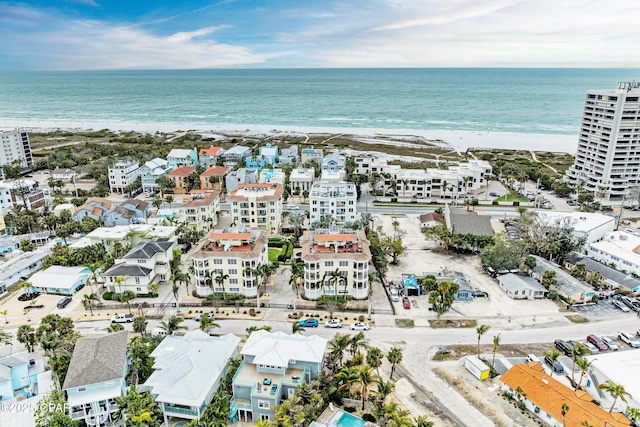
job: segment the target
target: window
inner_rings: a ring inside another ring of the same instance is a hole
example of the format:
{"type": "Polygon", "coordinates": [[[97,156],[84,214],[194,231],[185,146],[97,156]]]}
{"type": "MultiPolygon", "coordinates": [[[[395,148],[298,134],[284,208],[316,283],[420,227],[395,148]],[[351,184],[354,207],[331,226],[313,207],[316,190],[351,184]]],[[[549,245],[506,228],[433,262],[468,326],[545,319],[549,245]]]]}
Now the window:
{"type": "Polygon", "coordinates": [[[238,284],[238,279],[234,278],[230,278],[232,279],[229,279],[229,284],[235,285],[238,284]]]}
{"type": "Polygon", "coordinates": [[[137,263],[140,264],[145,264],[146,262],[146,260],[139,260],[141,259],[137,260],[137,263]]]}
{"type": "Polygon", "coordinates": [[[237,275],[237,269],[229,269],[229,273],[227,274],[232,275],[237,275]]]}
{"type": "Polygon", "coordinates": [[[140,283],[140,278],[138,277],[135,278],[135,283],[138,284],[140,283]]]}
{"type": "Polygon", "coordinates": [[[224,262],[221,262],[224,260],[220,259],[214,259],[213,262],[214,265],[220,265],[224,262]]]}
{"type": "Polygon", "coordinates": [[[333,261],[325,261],[325,267],[333,267],[333,263],[334,265],[333,261]]]}
{"type": "Polygon", "coordinates": [[[229,259],[228,262],[229,265],[235,265],[237,264],[237,260],[235,259],[229,259]]]}
{"type": "Polygon", "coordinates": [[[82,392],[86,391],[86,387],[78,387],[78,392],[82,392]]]}
{"type": "Polygon", "coordinates": [[[349,265],[349,261],[339,261],[339,266],[344,267],[345,267],[349,265]]]}

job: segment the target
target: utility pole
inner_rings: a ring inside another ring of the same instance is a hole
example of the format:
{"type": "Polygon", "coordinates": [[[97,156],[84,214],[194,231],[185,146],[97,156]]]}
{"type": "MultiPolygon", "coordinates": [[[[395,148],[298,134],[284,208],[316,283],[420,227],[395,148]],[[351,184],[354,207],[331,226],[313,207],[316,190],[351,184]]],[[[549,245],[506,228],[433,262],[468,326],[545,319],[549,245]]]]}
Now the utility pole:
{"type": "Polygon", "coordinates": [[[620,226],[621,220],[622,220],[622,216],[624,208],[624,204],[626,200],[626,195],[627,194],[623,195],[623,200],[621,204],[620,209],[617,220],[616,225],[616,229],[617,231],[620,226]]]}

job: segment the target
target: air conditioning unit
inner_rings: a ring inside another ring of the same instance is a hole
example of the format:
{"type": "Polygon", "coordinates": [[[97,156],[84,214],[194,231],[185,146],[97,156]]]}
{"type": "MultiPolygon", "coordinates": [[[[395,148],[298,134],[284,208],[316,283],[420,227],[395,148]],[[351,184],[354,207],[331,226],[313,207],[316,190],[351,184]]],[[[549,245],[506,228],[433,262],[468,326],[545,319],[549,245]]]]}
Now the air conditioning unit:
{"type": "Polygon", "coordinates": [[[35,366],[36,363],[34,359],[30,359],[29,362],[29,366],[35,366]]]}

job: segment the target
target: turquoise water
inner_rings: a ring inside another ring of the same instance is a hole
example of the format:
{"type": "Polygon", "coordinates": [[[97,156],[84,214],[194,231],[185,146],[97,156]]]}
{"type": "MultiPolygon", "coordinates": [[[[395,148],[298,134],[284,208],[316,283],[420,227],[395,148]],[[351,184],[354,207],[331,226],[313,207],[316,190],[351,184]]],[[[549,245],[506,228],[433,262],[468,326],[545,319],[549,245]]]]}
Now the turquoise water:
{"type": "Polygon", "coordinates": [[[613,89],[618,81],[630,81],[640,79],[640,71],[632,69],[461,69],[272,69],[164,71],[23,72],[0,72],[0,126],[11,126],[13,121],[32,122],[56,120],[80,124],[84,122],[104,122],[106,127],[113,123],[162,123],[212,125],[258,125],[432,130],[436,129],[526,133],[577,134],[585,94],[588,89],[613,89]]]}
{"type": "Polygon", "coordinates": [[[329,427],[365,427],[365,421],[346,412],[342,412],[341,414],[336,414],[330,422],[329,427]]]}

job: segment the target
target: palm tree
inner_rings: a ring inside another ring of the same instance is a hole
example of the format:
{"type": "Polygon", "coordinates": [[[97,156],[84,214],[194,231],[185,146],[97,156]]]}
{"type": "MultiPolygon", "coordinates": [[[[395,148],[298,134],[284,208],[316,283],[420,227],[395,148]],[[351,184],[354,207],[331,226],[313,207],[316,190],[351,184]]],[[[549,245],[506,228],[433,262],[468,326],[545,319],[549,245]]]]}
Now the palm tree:
{"type": "Polygon", "coordinates": [[[401,362],[403,358],[402,349],[397,347],[392,347],[388,353],[387,356],[388,361],[392,364],[390,379],[392,379],[396,364],[401,363],[401,362]]]}
{"type": "Polygon", "coordinates": [[[376,347],[371,347],[367,349],[366,360],[367,364],[377,371],[378,377],[379,375],[378,368],[382,365],[383,357],[382,351],[376,347]]]}
{"type": "Polygon", "coordinates": [[[27,281],[24,281],[19,284],[20,288],[24,290],[25,294],[26,294],[29,296],[33,295],[32,294],[31,290],[33,285],[31,282],[27,281]]]}
{"type": "Polygon", "coordinates": [[[128,308],[129,314],[133,314],[131,312],[130,300],[135,299],[136,295],[133,291],[127,290],[120,294],[120,302],[124,304],[125,303],[127,304],[128,308]]]}
{"type": "Polygon", "coordinates": [[[210,329],[215,328],[220,328],[220,326],[218,323],[214,322],[214,320],[208,316],[201,316],[200,322],[200,326],[199,326],[201,330],[208,333],[210,329]]]}
{"type": "Polygon", "coordinates": [[[640,409],[632,407],[627,407],[626,414],[628,418],[635,422],[637,422],[640,418],[640,409]]]}
{"type": "Polygon", "coordinates": [[[548,356],[552,363],[551,374],[551,376],[553,376],[554,370],[554,366],[561,354],[557,349],[554,348],[544,353],[545,356],[548,356]]]}
{"type": "Polygon", "coordinates": [[[299,263],[293,260],[291,266],[291,274],[289,282],[294,292],[293,309],[294,314],[298,311],[296,306],[299,293],[299,288],[300,282],[304,277],[304,263],[299,263]]]}
{"type": "Polygon", "coordinates": [[[83,297],[82,301],[84,306],[89,308],[90,310],[91,316],[93,316],[93,311],[94,301],[99,301],[99,297],[94,293],[90,293],[92,294],[84,294],[83,297]]]}
{"type": "Polygon", "coordinates": [[[257,312],[260,313],[260,278],[262,277],[263,273],[261,268],[261,264],[258,264],[256,268],[246,267],[245,270],[245,275],[254,276],[255,285],[256,289],[256,298],[257,312]]]}
{"type": "Polygon", "coordinates": [[[570,408],[566,403],[562,403],[561,408],[562,421],[563,425],[564,426],[566,427],[566,415],[570,408]]]}
{"type": "Polygon", "coordinates": [[[342,360],[344,356],[344,353],[350,344],[350,335],[344,334],[336,333],[334,337],[329,341],[330,349],[330,354],[333,354],[342,366],[342,360]]]}
{"type": "Polygon", "coordinates": [[[0,314],[4,316],[5,320],[5,324],[8,324],[9,323],[7,318],[8,314],[8,309],[4,309],[6,310],[0,311],[0,314]]]}
{"type": "Polygon", "coordinates": [[[576,390],[580,387],[585,373],[587,373],[591,367],[592,363],[588,359],[584,358],[580,358],[575,362],[576,366],[580,369],[581,373],[578,383],[576,385],[576,390]]]}
{"type": "Polygon", "coordinates": [[[367,340],[366,340],[363,332],[359,332],[350,337],[350,350],[352,355],[360,354],[360,348],[368,348],[369,345],[367,340]]]}
{"type": "Polygon", "coordinates": [[[117,276],[114,280],[119,289],[119,293],[122,293],[122,283],[125,282],[126,282],[127,278],[126,276],[117,276]]]}
{"type": "Polygon", "coordinates": [[[340,271],[337,267],[334,271],[330,272],[325,272],[325,273],[322,280],[322,284],[326,283],[333,284],[334,292],[334,294],[337,298],[338,292],[338,283],[342,276],[340,271]],[[327,281],[324,279],[328,277],[327,281]]]}
{"type": "Polygon", "coordinates": [[[573,384],[575,384],[575,368],[576,362],[579,357],[584,355],[588,353],[588,349],[583,344],[576,342],[573,346],[571,350],[572,360],[572,374],[571,379],[573,384]]]}
{"type": "Polygon", "coordinates": [[[520,401],[522,398],[526,397],[526,394],[520,385],[518,385],[514,391],[514,393],[516,400],[520,401]]]}
{"type": "Polygon", "coordinates": [[[146,329],[148,322],[144,316],[139,316],[134,318],[132,326],[133,326],[133,331],[140,334],[142,336],[146,335],[146,329]]]}
{"type": "Polygon", "coordinates": [[[224,285],[225,281],[229,279],[229,275],[224,273],[221,269],[219,273],[214,279],[214,280],[218,286],[222,288],[223,301],[224,300],[226,300],[226,296],[225,289],[224,285]]]}
{"type": "Polygon", "coordinates": [[[365,406],[365,402],[367,397],[368,389],[369,385],[374,382],[376,375],[372,371],[372,367],[366,365],[360,369],[358,375],[358,380],[360,384],[361,388],[362,402],[362,409],[364,412],[365,406]]]}
{"type": "Polygon", "coordinates": [[[627,392],[622,384],[616,383],[610,380],[606,380],[605,382],[601,384],[597,387],[599,390],[603,390],[611,394],[614,398],[613,402],[608,412],[612,412],[613,409],[618,399],[622,400],[623,402],[627,403],[627,397],[632,396],[627,392]]]}
{"type": "Polygon", "coordinates": [[[549,290],[556,286],[557,282],[557,276],[555,271],[553,270],[546,270],[543,274],[541,282],[544,287],[549,290]]]}
{"type": "Polygon", "coordinates": [[[481,336],[485,334],[490,328],[490,326],[486,325],[482,324],[484,325],[481,325],[476,328],[477,338],[477,356],[480,357],[480,344],[481,336]]]}
{"type": "Polygon", "coordinates": [[[496,353],[499,346],[501,342],[500,335],[499,333],[498,335],[494,336],[493,341],[493,351],[492,362],[491,366],[493,370],[494,369],[495,359],[496,353]]]}
{"type": "Polygon", "coordinates": [[[93,293],[97,295],[97,291],[95,287],[97,283],[97,278],[99,274],[102,264],[98,262],[96,262],[85,265],[91,272],[91,275],[89,279],[90,283],[90,286],[92,286],[93,293]]]}
{"type": "Polygon", "coordinates": [[[172,316],[166,321],[160,323],[159,327],[165,331],[167,335],[171,335],[175,332],[179,330],[184,330],[189,329],[185,326],[180,325],[184,320],[183,318],[172,316]]]}
{"type": "Polygon", "coordinates": [[[297,321],[295,321],[292,325],[292,334],[302,334],[306,330],[304,326],[304,325],[297,321]]]}
{"type": "Polygon", "coordinates": [[[433,422],[428,421],[428,420],[427,416],[419,416],[416,418],[414,418],[414,426],[417,427],[433,427],[433,422]]]}
{"type": "Polygon", "coordinates": [[[344,365],[335,377],[338,382],[339,385],[336,391],[340,392],[345,389],[349,389],[355,382],[359,381],[359,369],[353,366],[344,365]]]}
{"type": "Polygon", "coordinates": [[[387,397],[393,392],[395,388],[395,384],[391,380],[385,381],[381,378],[378,378],[377,385],[377,404],[379,408],[382,408],[387,397]]]}

